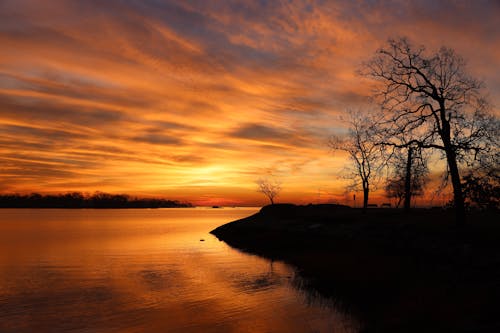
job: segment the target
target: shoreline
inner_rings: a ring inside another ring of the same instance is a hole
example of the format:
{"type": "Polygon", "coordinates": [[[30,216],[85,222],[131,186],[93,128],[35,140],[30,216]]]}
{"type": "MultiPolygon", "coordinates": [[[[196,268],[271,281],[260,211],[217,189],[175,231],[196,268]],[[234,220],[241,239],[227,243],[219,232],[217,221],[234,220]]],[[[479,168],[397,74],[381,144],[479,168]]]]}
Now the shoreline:
{"type": "Polygon", "coordinates": [[[363,332],[483,332],[500,331],[500,224],[496,221],[499,212],[470,212],[468,225],[461,229],[454,226],[453,211],[426,209],[415,209],[409,215],[398,209],[371,209],[364,215],[361,210],[337,205],[316,205],[298,206],[286,204],[263,207],[257,214],[220,226],[210,232],[220,240],[235,248],[271,259],[281,260],[294,266],[310,288],[329,298],[333,298],[340,303],[341,308],[359,318],[364,327],[363,332]]]}

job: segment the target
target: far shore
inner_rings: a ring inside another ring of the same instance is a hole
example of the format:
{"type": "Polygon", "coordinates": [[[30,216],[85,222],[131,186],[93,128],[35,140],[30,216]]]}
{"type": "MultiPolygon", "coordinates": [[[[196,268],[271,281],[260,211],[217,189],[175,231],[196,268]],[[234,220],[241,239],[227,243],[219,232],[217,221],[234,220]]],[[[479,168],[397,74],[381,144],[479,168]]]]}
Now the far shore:
{"type": "Polygon", "coordinates": [[[279,204],[264,207],[257,213],[246,218],[223,225],[210,232],[219,239],[236,248],[274,260],[282,260],[295,266],[310,288],[336,300],[344,310],[358,317],[364,325],[364,332],[500,332],[500,227],[498,211],[469,211],[467,225],[461,228],[455,227],[453,211],[438,209],[414,209],[408,215],[398,209],[369,209],[365,215],[361,210],[339,205],[315,205],[299,206],[288,204],[279,204]]]}
{"type": "Polygon", "coordinates": [[[113,194],[102,192],[96,192],[92,195],[79,192],[69,192],[58,194],[47,194],[43,195],[38,193],[24,194],[0,194],[0,208],[47,208],[51,209],[55,208],[70,209],[119,209],[142,208],[179,208],[194,207],[191,203],[162,198],[141,198],[132,196],[125,194],[113,194]]]}

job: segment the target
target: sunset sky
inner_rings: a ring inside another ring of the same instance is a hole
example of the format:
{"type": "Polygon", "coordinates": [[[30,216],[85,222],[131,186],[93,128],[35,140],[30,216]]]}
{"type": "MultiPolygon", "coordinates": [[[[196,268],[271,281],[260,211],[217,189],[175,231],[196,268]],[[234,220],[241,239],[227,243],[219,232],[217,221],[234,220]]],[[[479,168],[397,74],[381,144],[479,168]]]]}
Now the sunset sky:
{"type": "Polygon", "coordinates": [[[0,0],[0,192],[37,192],[50,193],[71,191],[125,193],[143,196],[160,196],[203,204],[251,205],[265,203],[264,197],[256,191],[256,179],[272,175],[282,182],[283,191],[278,201],[303,203],[343,199],[345,182],[340,175],[347,160],[344,154],[332,154],[326,143],[329,136],[344,129],[338,118],[346,109],[364,106],[370,93],[368,80],[357,75],[356,70],[390,37],[405,36],[431,50],[444,45],[452,47],[467,60],[469,72],[484,82],[495,113],[500,105],[500,4],[499,0],[339,1],[244,1],[74,0],[0,0]]]}

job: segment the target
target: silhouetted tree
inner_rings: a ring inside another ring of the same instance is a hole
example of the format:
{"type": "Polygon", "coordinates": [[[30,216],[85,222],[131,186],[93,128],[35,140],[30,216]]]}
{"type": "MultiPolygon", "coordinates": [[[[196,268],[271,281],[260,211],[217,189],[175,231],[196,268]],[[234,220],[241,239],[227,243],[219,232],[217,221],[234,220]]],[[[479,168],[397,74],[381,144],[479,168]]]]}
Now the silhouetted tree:
{"type": "Polygon", "coordinates": [[[500,208],[500,149],[498,143],[500,140],[500,123],[497,119],[497,122],[492,124],[492,127],[496,128],[496,144],[493,145],[489,155],[482,155],[476,160],[474,164],[470,165],[463,179],[463,187],[465,200],[470,205],[482,208],[500,208]]]}
{"type": "Polygon", "coordinates": [[[281,189],[281,184],[279,181],[275,180],[270,180],[266,178],[261,178],[256,181],[256,182],[258,186],[258,191],[264,194],[270,201],[272,205],[274,204],[274,200],[279,194],[282,188],[281,189]]]}
{"type": "Polygon", "coordinates": [[[467,202],[480,208],[500,208],[500,183],[498,175],[495,177],[475,174],[471,172],[467,174],[463,177],[463,181],[464,195],[467,202]]]}
{"type": "Polygon", "coordinates": [[[395,178],[391,178],[387,179],[384,188],[385,194],[387,198],[392,198],[396,199],[396,203],[395,207],[398,209],[405,195],[405,186],[404,179],[400,177],[393,177],[395,178]]]}
{"type": "Polygon", "coordinates": [[[338,150],[347,152],[352,162],[352,166],[349,177],[354,181],[350,187],[355,190],[361,189],[363,193],[363,211],[365,213],[368,203],[370,188],[373,179],[377,177],[381,162],[380,147],[376,145],[373,139],[373,118],[371,118],[365,113],[358,111],[349,111],[349,117],[342,119],[348,126],[348,132],[342,136],[334,135],[329,138],[329,146],[334,150],[338,150]]]}
{"type": "Polygon", "coordinates": [[[465,221],[464,199],[458,164],[469,158],[474,158],[476,154],[488,149],[487,140],[490,136],[487,129],[487,123],[493,117],[487,113],[487,104],[481,92],[482,84],[466,73],[464,60],[451,49],[443,47],[436,52],[431,54],[426,52],[424,46],[416,47],[403,38],[395,40],[389,40],[387,46],[378,50],[374,58],[366,63],[362,72],[380,82],[376,96],[382,107],[385,122],[383,123],[387,131],[394,133],[412,132],[419,135],[407,143],[423,148],[433,148],[443,153],[446,159],[453,190],[457,224],[462,225],[465,221]]]}
{"type": "Polygon", "coordinates": [[[424,186],[428,179],[427,175],[429,172],[427,165],[427,161],[426,157],[422,155],[422,151],[417,147],[413,147],[409,146],[404,149],[398,149],[392,154],[388,162],[391,174],[387,180],[384,188],[387,197],[397,199],[396,207],[398,207],[404,198],[404,208],[406,212],[410,211],[411,197],[423,195],[424,186]]]}

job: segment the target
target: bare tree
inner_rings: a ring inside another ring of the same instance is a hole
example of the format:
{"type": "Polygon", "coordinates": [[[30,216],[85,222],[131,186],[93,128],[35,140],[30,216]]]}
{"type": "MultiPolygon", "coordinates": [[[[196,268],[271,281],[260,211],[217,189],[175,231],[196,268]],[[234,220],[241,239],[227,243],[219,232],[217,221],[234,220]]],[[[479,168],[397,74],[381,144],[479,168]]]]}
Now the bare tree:
{"type": "Polygon", "coordinates": [[[404,179],[398,176],[395,176],[397,177],[387,179],[386,184],[385,182],[384,190],[387,198],[392,198],[396,199],[396,203],[395,207],[398,209],[405,195],[405,188],[404,179]]]}
{"type": "Polygon", "coordinates": [[[380,165],[380,147],[372,140],[373,120],[366,114],[359,111],[349,111],[349,118],[342,120],[348,124],[348,132],[343,136],[331,136],[329,140],[329,145],[331,149],[347,152],[352,162],[352,166],[349,177],[353,180],[352,188],[363,190],[363,210],[365,213],[368,203],[370,186],[375,178],[377,177],[380,165]]]}
{"type": "Polygon", "coordinates": [[[424,154],[422,148],[414,143],[419,136],[414,131],[400,132],[391,131],[391,128],[387,128],[387,121],[379,121],[373,132],[373,140],[379,145],[383,147],[384,163],[387,167],[391,176],[387,179],[386,188],[386,192],[389,196],[398,198],[397,207],[404,198],[404,209],[406,213],[410,211],[411,200],[412,196],[423,194],[423,186],[427,180],[426,175],[428,174],[427,163],[428,156],[424,154]]]}
{"type": "Polygon", "coordinates": [[[464,60],[451,49],[443,47],[433,54],[426,53],[424,46],[415,47],[404,38],[395,40],[389,40],[387,47],[381,48],[371,60],[366,63],[362,72],[380,82],[375,98],[381,104],[385,121],[385,130],[391,133],[400,133],[411,132],[416,134],[408,144],[415,145],[421,148],[432,148],[441,152],[446,159],[448,171],[452,181],[457,224],[462,225],[465,221],[465,209],[459,170],[459,163],[475,157],[479,153],[488,149],[487,138],[489,137],[485,125],[490,117],[487,111],[487,104],[481,92],[482,84],[466,73],[464,60]]]}
{"type": "Polygon", "coordinates": [[[427,176],[429,172],[427,165],[427,157],[422,154],[422,150],[417,147],[410,146],[402,149],[398,149],[392,153],[388,163],[391,175],[388,178],[384,187],[387,197],[397,199],[396,207],[398,207],[404,198],[404,208],[407,213],[410,209],[411,197],[423,195],[425,185],[428,180],[427,176]]]}
{"type": "Polygon", "coordinates": [[[500,206],[500,179],[498,167],[496,172],[491,174],[477,174],[473,172],[469,172],[463,177],[464,181],[463,183],[465,200],[469,204],[481,208],[486,208],[490,209],[493,208],[498,209],[500,206]]]}
{"type": "Polygon", "coordinates": [[[500,149],[499,145],[500,137],[500,121],[498,120],[489,124],[495,134],[495,144],[491,144],[491,150],[488,155],[482,155],[477,158],[473,164],[469,164],[468,168],[465,172],[463,179],[464,198],[467,204],[481,208],[500,208],[500,149]]]}
{"type": "Polygon", "coordinates": [[[274,204],[274,200],[279,194],[282,188],[281,189],[281,184],[279,181],[275,180],[270,180],[265,178],[261,178],[256,181],[256,182],[258,186],[258,191],[264,194],[270,201],[272,205],[274,204]]]}

